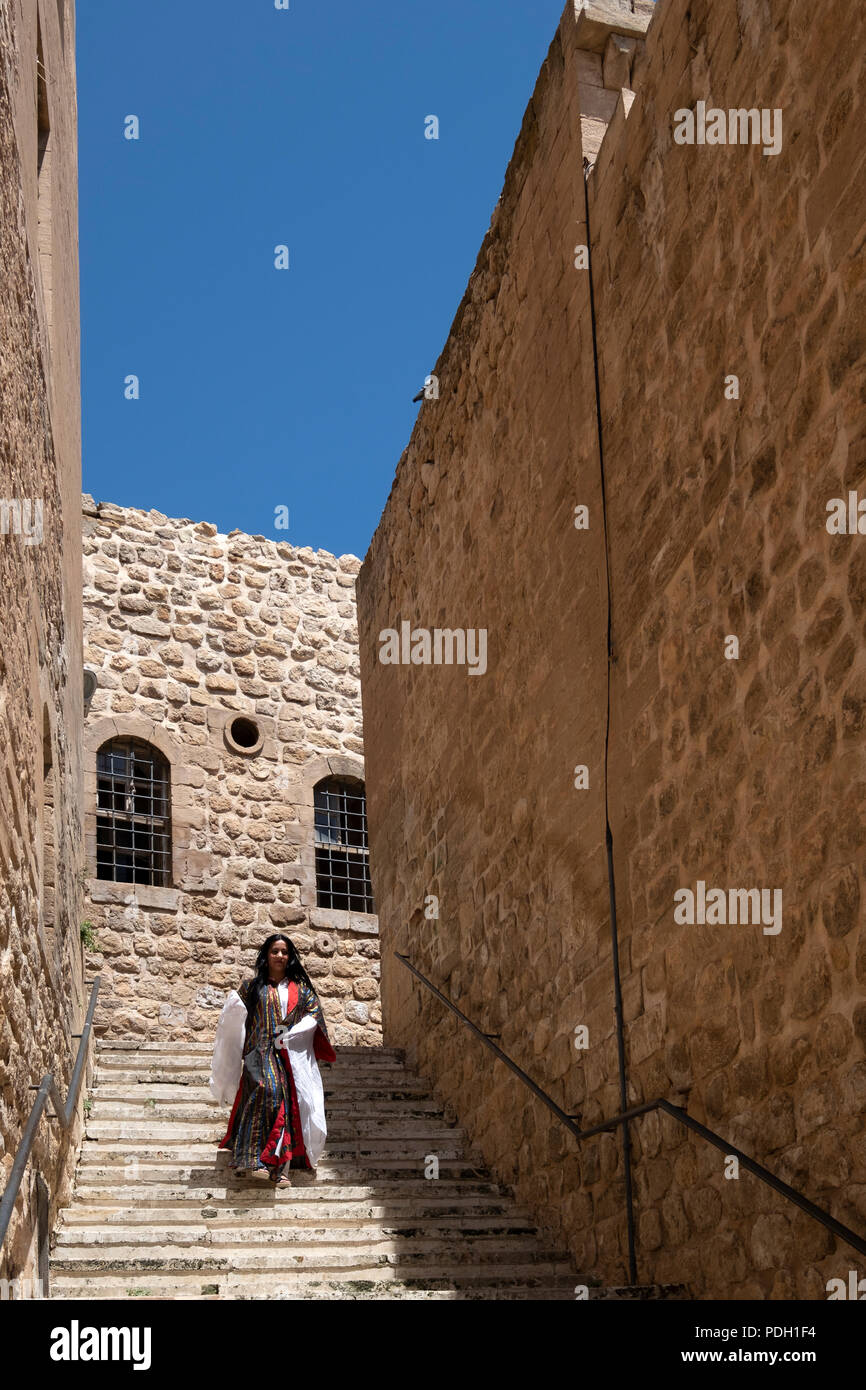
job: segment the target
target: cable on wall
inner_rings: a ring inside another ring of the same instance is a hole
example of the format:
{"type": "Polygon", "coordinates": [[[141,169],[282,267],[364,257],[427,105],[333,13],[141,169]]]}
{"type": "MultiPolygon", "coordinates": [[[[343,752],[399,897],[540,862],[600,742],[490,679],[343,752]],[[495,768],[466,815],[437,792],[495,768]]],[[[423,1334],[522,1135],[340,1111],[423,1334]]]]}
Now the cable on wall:
{"type": "MultiPolygon", "coordinates": [[[[611,570],[610,566],[599,364],[593,280],[588,178],[593,166],[584,156],[584,187],[586,232],[598,450],[602,497],[602,515],[607,599],[606,639],[607,645],[606,708],[603,777],[606,851],[609,895],[615,1013],[621,1110],[628,1110],[628,1089],[618,937],[613,841],[610,821],[608,779],[611,712],[611,670],[613,659],[611,570]]],[[[637,1285],[637,1270],[629,1121],[623,1120],[621,1130],[625,1185],[630,1284],[637,1285]]]]}

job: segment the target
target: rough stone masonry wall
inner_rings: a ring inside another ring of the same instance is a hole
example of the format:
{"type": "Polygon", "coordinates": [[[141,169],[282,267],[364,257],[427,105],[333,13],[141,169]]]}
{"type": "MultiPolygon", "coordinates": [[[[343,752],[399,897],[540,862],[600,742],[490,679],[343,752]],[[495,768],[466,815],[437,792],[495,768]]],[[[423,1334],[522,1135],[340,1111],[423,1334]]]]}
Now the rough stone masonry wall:
{"type": "Polygon", "coordinates": [[[86,724],[85,823],[88,866],[87,914],[96,932],[99,949],[89,962],[104,978],[96,1030],[103,1036],[139,1040],[210,1039],[227,992],[249,976],[258,946],[273,930],[284,929],[294,942],[320,995],[333,1040],[343,1044],[381,1042],[376,915],[317,909],[313,834],[313,786],[324,776],[364,777],[354,585],[360,561],[233,532],[221,536],[214,526],[85,500],[85,661],[99,679],[86,724]],[[108,738],[141,737],[159,748],[171,765],[173,869],[170,887],[117,884],[96,879],[96,754],[108,738]],[[247,751],[231,742],[230,724],[239,713],[256,721],[262,745],[247,751]]]}
{"type": "MultiPolygon", "coordinates": [[[[864,539],[826,533],[826,502],[864,484],[864,161],[862,140],[866,15],[841,4],[660,0],[632,93],[619,100],[589,184],[613,603],[610,789],[630,1103],[671,1098],[857,1230],[866,1225],[866,1005],[861,893],[864,816],[864,539]],[[701,99],[720,107],[783,108],[783,151],[767,158],[754,148],[674,145],[673,113],[701,99]],[[674,892],[706,886],[782,889],[783,927],[676,925],[674,892]],[[724,659],[725,636],[739,636],[739,660],[724,659]],[[727,375],[740,376],[739,399],[723,398],[727,375]]],[[[617,1284],[627,1278],[622,1151],[613,1134],[577,1146],[542,1106],[392,959],[400,949],[586,1127],[620,1110],[604,836],[603,778],[607,599],[587,273],[574,267],[573,247],[586,241],[581,131],[594,157],[592,59],[569,5],[540,76],[487,238],[438,365],[440,400],[425,402],[358,583],[374,884],[381,921],[386,1042],[405,1046],[454,1106],[488,1160],[589,1274],[617,1284]],[[378,633],[404,619],[419,627],[488,628],[488,670],[380,665],[378,633]],[[574,529],[575,506],[589,507],[589,530],[574,529]],[[589,767],[589,790],[574,788],[575,766],[589,767]],[[439,898],[439,920],[424,917],[428,895],[439,898]],[[588,1049],[575,1048],[578,1026],[588,1027],[588,1049]]],[[[826,1281],[858,1266],[855,1254],[747,1173],[727,1181],[722,1154],[654,1114],[632,1126],[640,1281],[684,1281],[696,1297],[826,1298],[826,1281]]]]}
{"type": "MultiPolygon", "coordinates": [[[[0,929],[0,1187],[5,1187],[34,1096],[31,1090],[50,1069],[65,1100],[82,1019],[80,771],[81,671],[80,459],[76,148],[73,6],[38,5],[51,140],[40,191],[37,187],[37,5],[0,2],[0,500],[29,502],[33,544],[17,531],[13,512],[0,521],[0,929]]],[[[0,1275],[30,1278],[35,1272],[37,1225],[36,1174],[47,1183],[52,1214],[66,1201],[80,1129],[78,1118],[64,1138],[58,1122],[43,1118],[0,1260],[0,1275]]]]}

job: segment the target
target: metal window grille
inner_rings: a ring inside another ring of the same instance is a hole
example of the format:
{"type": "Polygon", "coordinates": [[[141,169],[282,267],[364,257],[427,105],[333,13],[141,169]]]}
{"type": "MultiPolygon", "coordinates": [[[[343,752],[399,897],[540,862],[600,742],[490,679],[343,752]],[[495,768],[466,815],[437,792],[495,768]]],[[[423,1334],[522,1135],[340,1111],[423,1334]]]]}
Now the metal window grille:
{"type": "Polygon", "coordinates": [[[337,779],[327,779],[317,785],[314,791],[317,901],[319,907],[366,913],[374,913],[369,865],[366,802],[363,784],[343,782],[337,779]]]}
{"type": "Polygon", "coordinates": [[[138,739],[115,739],[105,745],[97,754],[97,879],[162,887],[170,885],[171,867],[170,770],[167,761],[150,745],[138,739]]]}

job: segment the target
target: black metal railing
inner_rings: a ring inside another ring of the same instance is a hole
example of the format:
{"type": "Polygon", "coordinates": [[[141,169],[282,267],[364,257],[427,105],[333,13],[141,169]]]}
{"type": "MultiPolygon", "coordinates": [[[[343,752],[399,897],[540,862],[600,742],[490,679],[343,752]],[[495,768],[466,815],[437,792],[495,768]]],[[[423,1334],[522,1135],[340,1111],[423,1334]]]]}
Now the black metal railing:
{"type": "Polygon", "coordinates": [[[5,1240],[17,1197],[35,1139],[40,1121],[50,1098],[55,1112],[48,1117],[58,1119],[64,1132],[69,1130],[75,1114],[84,1071],[100,981],[98,976],[92,983],[89,1003],[84,1025],[79,1038],[79,1044],[65,1104],[61,1099],[53,1073],[47,1073],[38,1086],[31,1087],[37,1094],[18,1146],[8,1180],[0,1201],[0,1250],[5,1240]]]}
{"type": "Polygon", "coordinates": [[[691,1116],[683,1109],[662,1098],[635,1106],[587,1129],[583,1129],[574,1121],[580,1117],[569,1115],[493,1041],[497,1035],[489,1034],[480,1029],[402,954],[394,952],[395,957],[461,1020],[481,1041],[503,1061],[570,1132],[579,1141],[583,1141],[657,1109],[668,1115],[728,1156],[736,1157],[740,1165],[861,1254],[866,1255],[866,1240],[783,1181],[769,1170],[691,1116]]]}

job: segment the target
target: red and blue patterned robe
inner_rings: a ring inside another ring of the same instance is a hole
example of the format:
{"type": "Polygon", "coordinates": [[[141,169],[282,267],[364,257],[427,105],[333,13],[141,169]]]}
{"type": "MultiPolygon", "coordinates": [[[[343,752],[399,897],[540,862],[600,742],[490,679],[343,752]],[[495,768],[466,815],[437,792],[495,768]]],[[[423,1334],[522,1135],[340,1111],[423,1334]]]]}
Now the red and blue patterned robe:
{"type": "MultiPolygon", "coordinates": [[[[318,1024],[314,1039],[315,1058],[331,1064],[337,1059],[329,1040],[323,1013],[316,993],[306,984],[289,981],[286,1016],[282,1018],[278,989],[271,985],[261,991],[254,1015],[247,1023],[241,1080],[232,1110],[227,1131],[219,1147],[232,1150],[232,1164],[237,1169],[278,1168],[289,1163],[294,1167],[310,1168],[304,1145],[297,1095],[287,1049],[280,1046],[278,1034],[295,1025],[308,1015],[314,1015],[318,1024]]],[[[246,1006],[253,981],[246,981],[237,992],[246,1006]]]]}

